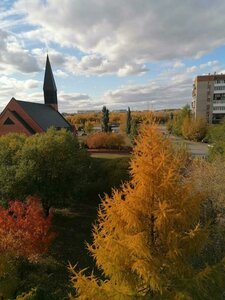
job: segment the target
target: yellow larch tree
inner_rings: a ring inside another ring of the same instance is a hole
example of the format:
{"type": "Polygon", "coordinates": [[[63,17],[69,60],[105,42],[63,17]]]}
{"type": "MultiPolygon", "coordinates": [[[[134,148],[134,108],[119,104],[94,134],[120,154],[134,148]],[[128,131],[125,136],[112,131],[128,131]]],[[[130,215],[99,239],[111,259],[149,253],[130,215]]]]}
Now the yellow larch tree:
{"type": "Polygon", "coordinates": [[[85,270],[78,272],[70,266],[73,273],[72,282],[76,290],[76,296],[71,295],[69,299],[92,300],[100,300],[111,299],[115,300],[148,299],[178,300],[185,299],[213,299],[208,296],[208,287],[217,284],[215,279],[210,278],[212,274],[218,274],[223,266],[209,267],[196,259],[203,249],[207,240],[207,230],[201,226],[199,220],[202,197],[193,191],[192,185],[185,177],[187,175],[185,162],[181,153],[175,150],[168,139],[160,133],[156,124],[143,125],[139,133],[131,162],[130,169],[132,178],[130,182],[124,184],[120,190],[114,190],[112,197],[106,196],[102,201],[98,213],[98,220],[93,229],[93,243],[87,247],[94,258],[97,267],[102,273],[101,279],[92,274],[87,276],[85,270]]]}

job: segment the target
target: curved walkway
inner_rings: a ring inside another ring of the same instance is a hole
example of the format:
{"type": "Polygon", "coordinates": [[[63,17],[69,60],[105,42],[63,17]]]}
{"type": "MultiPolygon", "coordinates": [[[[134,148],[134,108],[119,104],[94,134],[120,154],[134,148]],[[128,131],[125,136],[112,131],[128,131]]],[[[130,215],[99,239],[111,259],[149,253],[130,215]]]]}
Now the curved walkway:
{"type": "Polygon", "coordinates": [[[173,143],[178,144],[185,144],[192,155],[196,156],[207,157],[208,155],[208,144],[199,142],[195,142],[186,140],[180,137],[174,136],[175,135],[170,135],[167,133],[166,126],[160,126],[160,130],[165,134],[168,134],[169,137],[173,143]]]}

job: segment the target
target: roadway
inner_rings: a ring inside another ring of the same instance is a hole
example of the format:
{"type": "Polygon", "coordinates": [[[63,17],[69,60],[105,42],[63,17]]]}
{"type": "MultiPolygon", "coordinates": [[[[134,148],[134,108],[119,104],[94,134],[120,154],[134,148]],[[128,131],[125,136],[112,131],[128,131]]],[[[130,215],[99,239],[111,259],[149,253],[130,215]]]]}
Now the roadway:
{"type": "Polygon", "coordinates": [[[208,155],[208,151],[209,149],[208,144],[199,142],[195,142],[186,140],[180,137],[175,136],[167,133],[166,127],[164,126],[160,126],[160,130],[165,134],[168,135],[171,141],[176,144],[185,144],[188,150],[189,151],[195,156],[207,157],[208,155]]]}

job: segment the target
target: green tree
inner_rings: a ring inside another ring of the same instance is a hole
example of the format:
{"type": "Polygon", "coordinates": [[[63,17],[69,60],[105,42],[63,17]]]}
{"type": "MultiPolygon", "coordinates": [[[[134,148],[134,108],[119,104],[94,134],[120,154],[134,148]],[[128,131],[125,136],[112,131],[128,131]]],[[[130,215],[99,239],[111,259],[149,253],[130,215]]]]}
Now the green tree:
{"type": "Polygon", "coordinates": [[[103,132],[107,132],[110,131],[109,128],[109,110],[105,107],[107,106],[103,106],[102,113],[102,130],[103,132]]]}
{"type": "Polygon", "coordinates": [[[212,267],[203,262],[200,265],[196,259],[200,255],[207,242],[207,230],[200,224],[200,216],[202,197],[192,188],[192,184],[184,177],[186,165],[180,151],[176,152],[168,140],[158,130],[154,124],[149,127],[142,127],[137,138],[131,165],[131,174],[132,178],[130,182],[122,186],[122,190],[115,190],[111,198],[107,196],[102,201],[98,214],[98,221],[93,230],[93,243],[87,247],[96,261],[96,265],[103,273],[103,279],[98,279],[93,274],[85,276],[84,271],[76,272],[72,267],[73,275],[72,281],[77,292],[76,299],[146,299],[178,299],[194,300],[201,299],[221,299],[224,288],[224,261],[212,267]]]}
{"type": "Polygon", "coordinates": [[[220,157],[224,157],[225,155],[225,120],[222,124],[212,125],[210,126],[208,134],[208,138],[210,143],[212,143],[212,147],[210,148],[209,155],[212,160],[219,156],[220,157]]]}
{"type": "Polygon", "coordinates": [[[127,115],[126,124],[126,133],[129,135],[131,131],[131,114],[130,107],[128,107],[127,115]]]}
{"type": "Polygon", "coordinates": [[[172,121],[172,133],[174,133],[176,135],[182,135],[182,125],[186,117],[190,118],[191,116],[191,110],[189,105],[188,104],[184,106],[179,113],[175,118],[171,119],[172,121]]]}
{"type": "Polygon", "coordinates": [[[4,195],[6,201],[17,198],[24,199],[29,195],[38,194],[42,199],[46,213],[51,206],[58,207],[62,207],[72,205],[77,198],[82,185],[87,179],[87,172],[89,165],[89,157],[86,150],[81,149],[77,140],[71,133],[64,130],[59,131],[51,127],[46,133],[34,135],[26,138],[22,136],[12,135],[0,138],[1,149],[0,152],[0,160],[2,163],[0,166],[0,178],[1,184],[0,188],[2,200],[4,195]]]}
{"type": "Polygon", "coordinates": [[[136,117],[132,118],[131,122],[130,137],[132,141],[134,141],[138,134],[138,132],[140,125],[141,121],[140,118],[136,117]]]}
{"type": "Polygon", "coordinates": [[[69,206],[74,201],[79,190],[79,186],[85,178],[89,164],[88,153],[84,150],[80,149],[78,141],[71,133],[64,130],[57,131],[56,129],[51,128],[44,134],[37,134],[27,139],[20,153],[20,160],[18,166],[18,170],[16,174],[17,179],[24,188],[24,194],[38,194],[42,200],[44,208],[48,210],[51,206],[56,207],[62,207],[69,206]]]}
{"type": "Polygon", "coordinates": [[[18,191],[20,187],[15,175],[18,169],[19,152],[20,152],[26,139],[26,135],[16,134],[9,134],[4,136],[0,137],[0,202],[5,202],[5,200],[10,198],[14,199],[18,197],[18,191]]]}

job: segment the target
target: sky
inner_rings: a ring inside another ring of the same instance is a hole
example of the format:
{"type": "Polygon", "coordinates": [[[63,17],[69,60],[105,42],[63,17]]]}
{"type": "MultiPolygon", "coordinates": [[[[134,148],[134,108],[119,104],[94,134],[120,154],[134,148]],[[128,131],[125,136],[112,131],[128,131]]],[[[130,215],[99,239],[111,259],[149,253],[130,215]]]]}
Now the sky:
{"type": "Polygon", "coordinates": [[[103,105],[112,110],[132,108],[131,110],[161,109],[178,108],[191,103],[192,84],[195,76],[211,73],[225,73],[225,0],[219,0],[112,0],[0,0],[0,112],[13,96],[19,100],[43,103],[43,82],[46,56],[48,52],[58,91],[59,111],[72,113],[78,110],[101,110],[103,105]]]}

